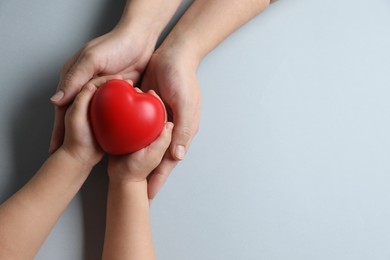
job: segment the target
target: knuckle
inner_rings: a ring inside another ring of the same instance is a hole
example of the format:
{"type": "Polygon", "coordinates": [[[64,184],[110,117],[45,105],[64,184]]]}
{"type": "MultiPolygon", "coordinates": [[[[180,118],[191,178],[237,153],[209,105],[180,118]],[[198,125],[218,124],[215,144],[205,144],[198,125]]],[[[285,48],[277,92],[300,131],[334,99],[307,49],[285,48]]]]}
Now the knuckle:
{"type": "Polygon", "coordinates": [[[94,71],[94,73],[101,72],[104,68],[104,60],[101,53],[94,49],[90,49],[82,53],[81,57],[80,64],[83,64],[82,67],[84,70],[88,70],[87,68],[95,70],[94,71]]]}
{"type": "Polygon", "coordinates": [[[73,110],[71,111],[78,111],[82,105],[82,102],[81,97],[82,93],[81,93],[74,99],[73,103],[70,108],[73,110]]]}
{"type": "Polygon", "coordinates": [[[93,45],[90,40],[89,42],[85,43],[83,47],[82,48],[82,53],[84,53],[91,49],[93,45]]]}
{"type": "Polygon", "coordinates": [[[63,65],[60,71],[60,77],[63,78],[64,78],[67,73],[69,69],[68,70],[68,65],[67,63],[63,65]]]}
{"type": "Polygon", "coordinates": [[[73,64],[72,59],[69,59],[66,63],[62,65],[60,72],[60,76],[63,77],[65,76],[70,69],[72,64],[73,64]]]}
{"type": "Polygon", "coordinates": [[[152,160],[151,158],[151,162],[149,171],[151,171],[157,167],[159,165],[160,161],[158,160],[155,159],[157,158],[153,158],[152,160]]]}
{"type": "Polygon", "coordinates": [[[92,82],[88,82],[83,88],[84,92],[90,91],[94,89],[96,87],[92,82]]]}
{"type": "Polygon", "coordinates": [[[155,156],[152,160],[153,163],[151,164],[152,168],[152,170],[158,167],[160,164],[162,160],[162,157],[160,156],[155,156]]]}
{"type": "Polygon", "coordinates": [[[160,148],[157,148],[149,150],[148,159],[150,163],[152,170],[158,167],[163,159],[165,152],[166,149],[160,148]]]}
{"type": "Polygon", "coordinates": [[[182,127],[178,129],[178,132],[177,132],[180,137],[181,138],[186,140],[190,140],[194,134],[194,133],[196,129],[192,129],[191,127],[182,127]]]}
{"type": "Polygon", "coordinates": [[[98,60],[97,54],[93,51],[87,51],[83,53],[82,57],[86,62],[94,64],[95,62],[96,64],[97,58],[98,60]]]}
{"type": "Polygon", "coordinates": [[[65,121],[69,124],[72,120],[73,122],[76,112],[73,106],[71,107],[67,110],[65,117],[65,121]]]}
{"type": "Polygon", "coordinates": [[[74,80],[74,77],[75,75],[73,70],[71,70],[67,72],[63,77],[63,84],[64,88],[67,88],[70,84],[71,86],[74,80]]]}

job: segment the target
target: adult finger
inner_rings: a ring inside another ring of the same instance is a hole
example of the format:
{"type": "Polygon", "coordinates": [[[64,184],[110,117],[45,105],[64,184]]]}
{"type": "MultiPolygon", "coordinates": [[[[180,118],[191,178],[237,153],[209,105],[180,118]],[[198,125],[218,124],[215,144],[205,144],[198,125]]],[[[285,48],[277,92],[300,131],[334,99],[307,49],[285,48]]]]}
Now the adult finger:
{"type": "Polygon", "coordinates": [[[148,157],[155,158],[157,164],[154,166],[156,167],[160,164],[161,160],[163,157],[165,152],[168,148],[170,144],[172,135],[173,123],[169,122],[166,122],[159,137],[145,149],[148,154],[148,157]]]}
{"type": "Polygon", "coordinates": [[[54,152],[62,145],[65,131],[65,126],[64,122],[65,114],[68,106],[64,106],[60,107],[56,106],[55,109],[55,116],[54,125],[51,137],[49,148],[49,152],[50,154],[54,152]]]}
{"type": "Polygon", "coordinates": [[[70,59],[64,67],[63,70],[66,75],[61,75],[60,83],[56,93],[50,98],[53,104],[57,106],[55,114],[54,125],[51,139],[50,141],[49,152],[54,152],[62,144],[64,137],[64,125],[65,113],[68,105],[72,102],[75,97],[79,92],[81,88],[88,80],[92,78],[95,73],[95,66],[93,62],[92,58],[87,58],[91,56],[83,55],[85,56],[76,54],[74,59],[70,59]],[[77,56],[77,60],[75,63],[74,61],[77,56]],[[74,64],[71,66],[72,62],[74,64]],[[65,73],[66,69],[68,71],[65,73]]]}
{"type": "MultiPolygon", "coordinates": [[[[49,153],[53,153],[56,150],[62,145],[65,131],[64,120],[66,112],[68,106],[56,106],[55,109],[55,117],[53,130],[50,143],[49,149],[49,153]]],[[[109,76],[99,77],[90,81],[85,85],[90,85],[87,87],[98,87],[103,84],[109,80],[114,79],[119,79],[123,78],[119,75],[112,75],[114,76],[109,76]]]]}
{"type": "Polygon", "coordinates": [[[54,104],[59,106],[64,105],[71,103],[80,90],[94,75],[98,74],[101,71],[94,55],[87,53],[85,54],[81,54],[79,58],[69,70],[62,78],[57,91],[51,98],[51,100],[54,104]]]}
{"type": "Polygon", "coordinates": [[[171,152],[173,157],[177,160],[182,160],[185,156],[192,140],[198,131],[200,118],[201,103],[200,98],[200,94],[196,94],[192,93],[191,97],[181,100],[177,103],[171,106],[173,114],[174,127],[173,131],[173,135],[171,145],[171,152]]]}
{"type": "Polygon", "coordinates": [[[176,159],[172,157],[172,154],[168,151],[167,151],[164,156],[164,157],[158,167],[153,171],[151,175],[149,175],[148,182],[148,194],[149,200],[153,200],[162,187],[165,183],[173,169],[178,163],[176,159]]]}
{"type": "MultiPolygon", "coordinates": [[[[64,126],[64,119],[66,111],[68,106],[55,106],[55,116],[53,128],[49,146],[49,153],[53,153],[63,142],[64,134],[65,131],[64,126]]],[[[60,74],[60,81],[56,90],[57,91],[58,91],[62,80],[69,70],[72,67],[79,57],[81,53],[81,49],[65,63],[62,68],[60,74]]]]}
{"type": "Polygon", "coordinates": [[[58,91],[61,82],[64,77],[73,66],[79,58],[81,54],[82,50],[83,49],[81,49],[64,64],[60,72],[60,81],[57,88],[58,91]]]}

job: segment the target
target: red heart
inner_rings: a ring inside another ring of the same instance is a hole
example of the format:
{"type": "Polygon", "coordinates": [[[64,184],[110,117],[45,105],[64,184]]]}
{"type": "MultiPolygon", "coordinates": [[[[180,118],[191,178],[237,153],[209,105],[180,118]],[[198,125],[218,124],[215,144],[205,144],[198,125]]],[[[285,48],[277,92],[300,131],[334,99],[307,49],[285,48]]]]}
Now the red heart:
{"type": "Polygon", "coordinates": [[[92,99],[90,106],[90,117],[92,130],[97,141],[103,150],[110,154],[127,154],[138,150],[148,145],[156,139],[163,129],[166,118],[166,113],[163,103],[155,96],[149,93],[138,93],[131,84],[123,80],[110,80],[97,89],[92,99]]]}

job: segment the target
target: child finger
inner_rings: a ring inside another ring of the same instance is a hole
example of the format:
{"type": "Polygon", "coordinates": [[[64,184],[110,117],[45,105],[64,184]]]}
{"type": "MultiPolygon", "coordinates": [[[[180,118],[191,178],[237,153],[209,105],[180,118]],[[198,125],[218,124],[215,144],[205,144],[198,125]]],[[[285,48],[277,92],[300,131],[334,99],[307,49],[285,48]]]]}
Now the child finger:
{"type": "Polygon", "coordinates": [[[122,76],[120,75],[108,75],[110,76],[105,76],[97,77],[89,81],[88,84],[92,84],[93,85],[97,88],[105,83],[110,80],[117,79],[122,79],[122,76]]]}
{"type": "Polygon", "coordinates": [[[78,95],[77,95],[71,108],[74,114],[75,113],[85,115],[88,113],[88,108],[89,102],[91,99],[93,95],[96,90],[96,88],[93,84],[87,83],[82,89],[78,95]]]}
{"type": "Polygon", "coordinates": [[[147,92],[152,95],[156,97],[163,103],[163,102],[160,96],[153,90],[148,90],[147,92]]]}
{"type": "Polygon", "coordinates": [[[156,97],[163,105],[165,109],[165,121],[169,120],[168,119],[167,115],[167,111],[163,101],[159,95],[153,90],[151,90],[153,89],[149,90],[146,92],[156,97]]]}
{"type": "Polygon", "coordinates": [[[128,79],[129,80],[124,80],[127,82],[131,85],[134,86],[134,82],[132,80],[128,79]]]}
{"type": "Polygon", "coordinates": [[[133,88],[135,89],[137,93],[143,93],[142,90],[137,87],[133,88]]]}
{"type": "Polygon", "coordinates": [[[172,135],[173,123],[169,122],[167,122],[164,127],[159,137],[151,144],[147,147],[147,150],[148,156],[162,158],[165,152],[168,148],[170,144],[172,135]]]}

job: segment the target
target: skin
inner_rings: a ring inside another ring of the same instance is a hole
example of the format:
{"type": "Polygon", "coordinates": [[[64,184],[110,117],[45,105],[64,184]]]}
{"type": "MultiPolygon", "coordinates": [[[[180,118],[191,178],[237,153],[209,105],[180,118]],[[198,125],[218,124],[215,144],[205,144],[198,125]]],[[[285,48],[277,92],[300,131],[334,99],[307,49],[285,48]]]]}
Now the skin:
{"type": "Polygon", "coordinates": [[[160,0],[154,0],[152,5],[150,1],[140,0],[128,0],[121,18],[119,22],[112,31],[87,43],[74,55],[65,63],[61,71],[59,84],[56,93],[51,99],[55,107],[55,120],[49,150],[51,153],[60,147],[63,141],[64,133],[64,116],[68,107],[82,87],[90,80],[95,77],[105,75],[120,75],[125,79],[130,80],[136,84],[147,65],[154,50],[159,36],[179,6],[181,0],[172,0],[168,1],[160,0]]]}
{"type": "MultiPolygon", "coordinates": [[[[122,76],[107,76],[93,79],[84,86],[67,111],[65,117],[65,134],[63,143],[45,162],[32,179],[17,192],[0,206],[0,259],[33,259],[63,212],[77,193],[89,175],[92,169],[103,157],[103,153],[93,137],[88,120],[88,109],[89,103],[97,87],[111,79],[122,79],[122,76]]],[[[171,140],[173,124],[168,121],[159,137],[149,146],[129,155],[119,156],[111,156],[109,160],[109,187],[107,207],[107,219],[103,259],[155,259],[150,229],[149,214],[149,202],[147,194],[147,183],[146,178],[151,171],[158,166],[171,140]]]]}
{"type": "Polygon", "coordinates": [[[87,117],[88,104],[97,86],[114,77],[106,77],[93,80],[84,87],[68,110],[65,117],[65,126],[66,130],[63,144],[46,161],[30,181],[0,206],[0,259],[33,259],[37,252],[66,207],[77,193],[89,174],[93,166],[99,162],[102,157],[103,153],[96,143],[92,136],[87,117]]]}
{"type": "Polygon", "coordinates": [[[196,0],[182,17],[158,49],[153,54],[147,68],[141,88],[145,90],[154,89],[166,104],[170,118],[175,125],[170,151],[165,155],[164,159],[150,177],[149,186],[149,198],[153,199],[179,160],[183,159],[189,147],[199,128],[201,108],[201,94],[197,77],[197,71],[202,59],[231,33],[260,13],[269,5],[269,1],[249,0],[196,0]]]}
{"type": "Polygon", "coordinates": [[[163,131],[158,139],[148,147],[130,155],[122,156],[111,156],[109,160],[109,165],[108,169],[109,177],[109,184],[106,227],[104,248],[103,253],[103,260],[127,259],[131,260],[148,259],[155,259],[150,226],[149,209],[149,203],[147,191],[147,177],[153,169],[157,167],[161,161],[166,150],[170,144],[173,124],[168,122],[165,126],[163,131]]]}
{"type": "Polygon", "coordinates": [[[141,75],[144,74],[141,88],[146,91],[152,89],[161,97],[167,108],[171,120],[175,125],[171,144],[161,163],[153,172],[148,181],[148,196],[152,200],[161,188],[176,164],[184,158],[199,128],[201,108],[201,95],[197,75],[197,70],[203,58],[229,35],[251,19],[259,14],[270,4],[270,0],[195,0],[178,22],[159,48],[154,51],[157,39],[163,29],[172,17],[180,2],[179,0],[163,1],[129,0],[126,6],[123,17],[113,31],[88,43],[66,63],[63,69],[57,94],[51,99],[56,106],[56,114],[50,150],[54,151],[61,145],[63,137],[63,118],[68,105],[83,84],[96,75],[119,74],[125,79],[129,79],[137,83],[141,75]]]}
{"type": "Polygon", "coordinates": [[[153,89],[159,94],[167,105],[170,117],[175,124],[171,142],[172,125],[166,127],[159,142],[132,155],[119,158],[110,158],[110,182],[108,204],[106,242],[103,255],[104,259],[155,259],[151,242],[147,194],[152,199],[166,180],[177,161],[183,159],[199,127],[201,104],[201,97],[196,75],[197,68],[204,57],[231,33],[264,10],[270,2],[265,0],[195,0],[157,51],[153,52],[158,37],[180,4],[178,0],[149,2],[142,0],[129,0],[121,20],[112,32],[90,41],[63,66],[57,93],[51,98],[56,107],[56,114],[50,149],[51,155],[31,180],[19,191],[0,206],[0,259],[33,259],[35,255],[56,222],[88,176],[92,168],[101,158],[103,154],[92,137],[87,118],[88,103],[98,85],[102,84],[107,78],[95,78],[102,75],[121,74],[121,78],[138,81],[141,74],[145,72],[142,88],[146,90],[153,89]],[[145,165],[143,160],[150,157],[151,163],[145,165]],[[143,176],[137,181],[130,176],[143,176]],[[170,144],[170,150],[163,155],[170,144]],[[114,221],[118,216],[118,224],[114,221]],[[148,175],[149,182],[145,183],[148,175]]]}

